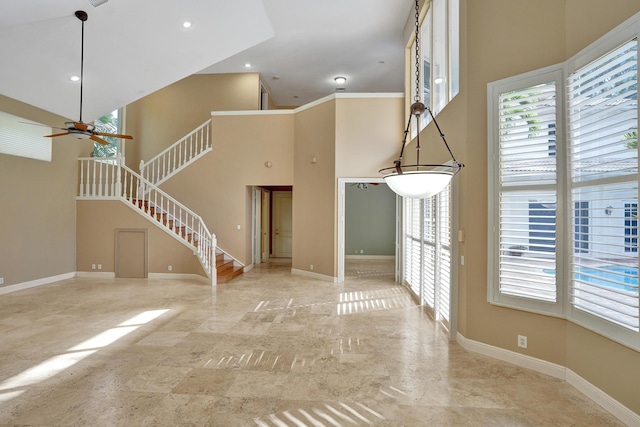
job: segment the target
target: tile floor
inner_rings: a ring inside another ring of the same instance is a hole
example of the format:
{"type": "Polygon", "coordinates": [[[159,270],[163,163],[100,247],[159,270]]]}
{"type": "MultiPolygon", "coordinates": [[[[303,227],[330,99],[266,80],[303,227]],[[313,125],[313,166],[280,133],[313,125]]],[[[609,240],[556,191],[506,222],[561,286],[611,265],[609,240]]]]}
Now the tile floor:
{"type": "Polygon", "coordinates": [[[447,340],[445,333],[418,308],[404,289],[393,283],[391,264],[384,266],[348,263],[346,284],[340,285],[290,275],[290,263],[275,260],[215,289],[196,281],[74,279],[0,297],[0,426],[293,426],[620,426],[617,420],[562,381],[466,351],[447,340]]]}

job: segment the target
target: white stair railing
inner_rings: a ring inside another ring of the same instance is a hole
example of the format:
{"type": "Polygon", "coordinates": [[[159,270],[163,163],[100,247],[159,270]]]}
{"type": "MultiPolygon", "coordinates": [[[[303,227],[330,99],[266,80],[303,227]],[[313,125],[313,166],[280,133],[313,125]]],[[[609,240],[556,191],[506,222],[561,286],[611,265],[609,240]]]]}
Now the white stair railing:
{"type": "Polygon", "coordinates": [[[158,185],[166,180],[212,149],[210,134],[211,130],[211,118],[147,162],[141,160],[140,165],[140,175],[153,184],[158,185]]]}
{"type": "Polygon", "coordinates": [[[210,233],[201,217],[193,212],[122,163],[122,158],[80,158],[79,185],[78,199],[119,199],[138,209],[140,213],[146,216],[194,251],[207,274],[215,285],[215,249],[217,244],[215,236],[210,233]]]}

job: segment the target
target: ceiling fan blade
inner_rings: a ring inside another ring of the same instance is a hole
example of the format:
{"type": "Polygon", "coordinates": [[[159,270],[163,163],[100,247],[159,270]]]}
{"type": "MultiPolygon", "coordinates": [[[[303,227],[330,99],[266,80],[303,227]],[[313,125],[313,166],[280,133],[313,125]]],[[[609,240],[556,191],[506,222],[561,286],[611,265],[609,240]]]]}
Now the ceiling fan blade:
{"type": "Polygon", "coordinates": [[[61,133],[49,135],[42,136],[45,137],[54,137],[68,135],[69,133],[70,132],[64,132],[66,133],[61,133]]]}
{"type": "Polygon", "coordinates": [[[96,135],[111,137],[126,139],[133,139],[133,137],[129,135],[121,134],[115,134],[109,133],[99,132],[95,131],[97,132],[92,132],[96,135]]]}
{"type": "Polygon", "coordinates": [[[103,145],[109,145],[109,142],[108,142],[101,138],[95,135],[91,135],[90,138],[90,139],[103,145]]]}

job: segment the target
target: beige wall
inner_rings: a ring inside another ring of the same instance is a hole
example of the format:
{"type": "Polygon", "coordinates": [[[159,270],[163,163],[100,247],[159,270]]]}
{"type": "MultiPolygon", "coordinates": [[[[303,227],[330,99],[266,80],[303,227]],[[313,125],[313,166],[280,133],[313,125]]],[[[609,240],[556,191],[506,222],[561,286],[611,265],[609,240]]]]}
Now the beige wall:
{"type": "Polygon", "coordinates": [[[259,109],[260,89],[260,82],[258,73],[244,73],[240,74],[196,74],[174,83],[131,104],[126,107],[126,132],[134,137],[133,141],[127,141],[126,157],[127,165],[138,172],[140,159],[147,161],[209,119],[211,111],[248,110],[255,110],[259,109]]]}
{"type": "Polygon", "coordinates": [[[405,102],[403,97],[378,98],[348,98],[338,97],[336,104],[336,125],[335,129],[336,139],[336,151],[335,160],[336,178],[361,177],[369,177],[380,178],[379,169],[391,166],[399,154],[405,124],[404,109],[405,102]]]}
{"type": "Polygon", "coordinates": [[[607,2],[592,0],[538,0],[534,2],[506,0],[462,0],[462,22],[467,24],[462,38],[462,94],[438,118],[443,130],[448,131],[447,139],[455,145],[460,125],[457,118],[465,118],[462,150],[453,150],[467,166],[459,176],[460,190],[459,208],[460,226],[466,233],[466,241],[460,245],[460,255],[465,255],[465,266],[459,266],[459,331],[467,338],[565,366],[583,377],[634,411],[640,414],[640,400],[637,395],[640,378],[640,354],[564,320],[490,305],[487,301],[487,118],[487,83],[564,61],[624,20],[640,10],[640,3],[636,1],[618,0],[607,2]],[[528,350],[517,348],[517,334],[528,335],[528,350]],[[544,26],[532,24],[545,22],[544,26]]]}
{"type": "Polygon", "coordinates": [[[91,269],[93,264],[102,264],[102,272],[115,272],[115,229],[148,229],[148,273],[192,274],[207,277],[197,258],[190,249],[132,209],[128,207],[121,201],[88,201],[78,200],[77,205],[77,230],[78,236],[77,259],[77,271],[84,272],[98,272],[91,269]],[[168,265],[172,265],[172,272],[168,271],[168,265]]]}
{"type": "Polygon", "coordinates": [[[246,265],[251,265],[251,205],[250,190],[252,186],[293,185],[294,117],[291,113],[257,112],[237,115],[213,115],[212,120],[212,131],[213,151],[196,162],[162,185],[162,189],[195,212],[202,216],[210,231],[216,235],[220,247],[246,265]],[[272,167],[266,167],[264,162],[271,162],[272,167]]]}
{"type": "MultiPolygon", "coordinates": [[[[5,286],[51,277],[75,271],[75,201],[77,177],[77,158],[81,155],[88,155],[92,148],[91,143],[64,136],[52,140],[52,162],[47,162],[0,154],[0,252],[0,277],[4,278],[5,286]]],[[[21,117],[53,126],[63,126],[66,119],[0,95],[0,110],[21,117]]]]}
{"type": "Polygon", "coordinates": [[[335,163],[336,101],[333,99],[297,113],[295,117],[294,181],[293,194],[293,251],[292,268],[310,272],[312,264],[314,273],[332,277],[336,276],[336,263],[335,218],[336,214],[335,177],[335,163]],[[313,156],[318,160],[315,164],[311,162],[313,156]]]}

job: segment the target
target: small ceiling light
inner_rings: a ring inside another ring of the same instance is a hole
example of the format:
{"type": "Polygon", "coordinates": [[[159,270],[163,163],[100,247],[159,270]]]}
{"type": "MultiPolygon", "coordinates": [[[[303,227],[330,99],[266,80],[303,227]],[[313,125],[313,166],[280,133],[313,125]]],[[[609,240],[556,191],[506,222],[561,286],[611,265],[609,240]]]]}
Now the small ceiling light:
{"type": "Polygon", "coordinates": [[[419,0],[415,0],[415,7],[415,68],[415,74],[416,78],[414,103],[410,106],[410,114],[405,131],[399,158],[394,161],[394,166],[382,169],[378,172],[385,174],[384,179],[390,189],[402,197],[418,199],[431,197],[441,192],[464,165],[456,160],[430,108],[420,101],[421,88],[420,75],[420,62],[419,19],[419,0]],[[420,118],[425,112],[429,113],[438,132],[451,157],[451,161],[444,164],[420,164],[420,118]],[[417,129],[416,144],[416,165],[402,165],[403,154],[411,124],[411,120],[415,116],[417,129]]]}
{"type": "Polygon", "coordinates": [[[192,25],[192,23],[188,21],[184,21],[186,22],[183,22],[182,27],[186,29],[191,27],[192,25]]]}
{"type": "Polygon", "coordinates": [[[443,83],[444,79],[442,77],[438,77],[434,79],[434,83],[436,84],[440,84],[443,83]]]}
{"type": "Polygon", "coordinates": [[[246,68],[250,68],[252,67],[251,63],[245,63],[244,66],[246,68]]]}
{"type": "Polygon", "coordinates": [[[346,77],[339,76],[334,79],[337,84],[342,84],[346,83],[346,77]]]}
{"type": "Polygon", "coordinates": [[[80,79],[80,77],[75,75],[70,77],[70,81],[75,82],[79,81],[80,79]]]}

